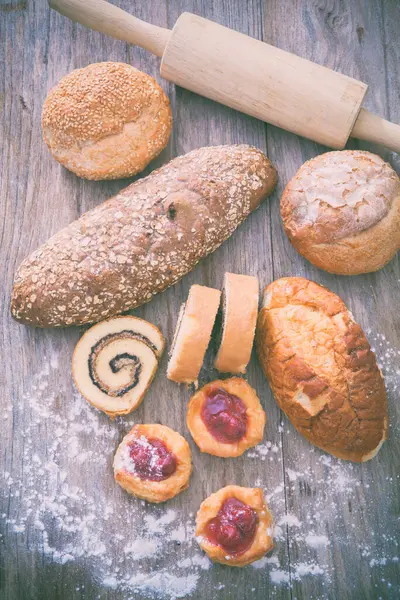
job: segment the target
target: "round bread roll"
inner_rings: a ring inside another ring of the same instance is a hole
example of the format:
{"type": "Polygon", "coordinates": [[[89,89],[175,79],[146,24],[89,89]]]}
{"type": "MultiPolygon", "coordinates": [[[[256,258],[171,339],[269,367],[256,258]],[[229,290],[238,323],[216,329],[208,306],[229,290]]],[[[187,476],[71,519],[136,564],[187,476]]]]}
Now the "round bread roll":
{"type": "Polygon", "coordinates": [[[153,78],[129,65],[122,63],[105,62],[91,64],[84,68],[75,70],[63,78],[49,93],[43,106],[42,123],[44,138],[54,158],[68,169],[83,178],[95,180],[124,178],[132,176],[143,170],[167,145],[171,130],[172,120],[169,99],[153,78]]]}
{"type": "Polygon", "coordinates": [[[306,162],[286,186],[281,201],[281,214],[285,231],[296,250],[317,267],[336,274],[352,275],[376,271],[391,260],[400,247],[400,180],[395,171],[378,156],[366,151],[343,150],[325,153],[306,162]]]}

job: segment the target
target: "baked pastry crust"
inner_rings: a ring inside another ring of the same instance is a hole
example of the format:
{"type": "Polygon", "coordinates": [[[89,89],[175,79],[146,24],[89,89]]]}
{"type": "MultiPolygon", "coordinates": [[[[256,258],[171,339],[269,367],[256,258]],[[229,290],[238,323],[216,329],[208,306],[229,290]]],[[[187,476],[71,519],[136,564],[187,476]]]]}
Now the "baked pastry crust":
{"type": "Polygon", "coordinates": [[[351,275],[376,271],[392,259],[400,247],[400,179],[391,166],[376,155],[366,151],[345,150],[325,153],[305,162],[286,186],[281,199],[281,215],[285,231],[296,250],[309,261],[318,267],[332,273],[351,275]]]}
{"type": "Polygon", "coordinates": [[[172,115],[168,97],[153,78],[128,64],[113,62],[103,62],[91,64],[68,74],[50,91],[43,106],[42,125],[44,138],[54,158],[68,169],[83,178],[98,180],[130,177],[142,171],[167,145],[172,126],[172,115]]]}
{"type": "Polygon", "coordinates": [[[388,415],[385,385],[374,355],[362,330],[339,297],[327,289],[307,279],[294,277],[278,279],[264,289],[263,307],[259,316],[256,335],[256,342],[259,359],[277,402],[296,428],[307,440],[338,458],[360,462],[370,460],[378,452],[388,433],[388,415]]]}
{"type": "Polygon", "coordinates": [[[211,336],[220,301],[221,294],[219,290],[195,284],[191,286],[186,303],[182,305],[178,319],[170,354],[170,358],[167,369],[167,379],[180,383],[196,383],[211,336]]]}
{"type": "Polygon", "coordinates": [[[160,330],[152,324],[140,318],[131,316],[123,316],[102,321],[87,330],[76,345],[72,360],[72,373],[77,389],[88,402],[112,418],[130,413],[138,408],[150,386],[155,375],[165,346],[165,341],[160,330]]]}
{"type": "Polygon", "coordinates": [[[107,201],[94,208],[56,234],[22,263],[16,273],[11,303],[11,313],[16,320],[33,326],[54,327],[96,322],[132,309],[146,302],[175,283],[195,267],[197,263],[219,247],[274,188],[277,178],[276,171],[265,155],[257,149],[244,145],[201,148],[174,159],[146,177],[135,182],[107,201]]]}
{"type": "Polygon", "coordinates": [[[241,456],[247,449],[260,443],[263,437],[266,420],[266,416],[255,391],[244,379],[237,377],[224,380],[216,380],[207,384],[195,393],[189,401],[187,415],[187,425],[194,440],[202,452],[225,458],[241,456]],[[225,443],[216,439],[208,429],[201,416],[202,406],[209,393],[220,388],[236,396],[246,405],[247,427],[245,435],[238,441],[231,443],[225,443]]]}
{"type": "Polygon", "coordinates": [[[124,437],[117,450],[113,461],[114,476],[117,483],[133,496],[155,503],[160,503],[172,498],[187,488],[192,470],[191,452],[187,441],[177,432],[165,426],[158,424],[142,424],[134,426],[128,434],[124,437]],[[176,471],[166,479],[159,481],[154,481],[141,478],[128,471],[129,463],[129,444],[142,436],[151,439],[160,439],[175,456],[176,462],[176,471]]]}
{"type": "Polygon", "coordinates": [[[220,372],[240,374],[245,372],[251,356],[258,313],[259,291],[258,279],[253,276],[229,273],[225,273],[222,302],[223,318],[221,342],[214,364],[215,368],[220,372]]]}
{"type": "Polygon", "coordinates": [[[213,561],[236,567],[243,567],[261,558],[273,548],[273,520],[264,498],[262,490],[258,488],[249,488],[233,485],[229,485],[212,494],[202,502],[196,516],[196,536],[200,546],[213,561]],[[254,509],[258,516],[259,521],[257,525],[256,532],[251,546],[243,553],[239,555],[230,555],[221,547],[210,542],[205,534],[207,525],[217,514],[224,502],[232,496],[254,509]]]}

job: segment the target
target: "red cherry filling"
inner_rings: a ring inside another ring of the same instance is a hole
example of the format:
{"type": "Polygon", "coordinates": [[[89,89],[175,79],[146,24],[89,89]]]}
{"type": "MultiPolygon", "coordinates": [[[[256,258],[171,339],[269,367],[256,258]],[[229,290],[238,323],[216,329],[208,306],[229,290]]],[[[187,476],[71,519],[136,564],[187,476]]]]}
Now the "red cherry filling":
{"type": "Polygon", "coordinates": [[[229,393],[222,388],[218,388],[211,392],[203,403],[201,411],[201,417],[207,428],[214,438],[223,443],[231,443],[239,441],[245,435],[247,428],[247,423],[246,406],[239,397],[229,393]]]}
{"type": "Polygon", "coordinates": [[[258,520],[258,516],[254,509],[233,497],[226,500],[223,504],[216,517],[210,520],[206,528],[206,534],[208,539],[212,544],[219,545],[227,553],[236,555],[241,554],[247,550],[251,545],[255,536],[258,520]]]}
{"type": "Polygon", "coordinates": [[[129,445],[130,457],[134,464],[134,473],[141,479],[145,479],[155,481],[160,481],[168,478],[176,471],[177,464],[175,455],[169,451],[164,442],[158,439],[148,439],[142,436],[129,445]]]}

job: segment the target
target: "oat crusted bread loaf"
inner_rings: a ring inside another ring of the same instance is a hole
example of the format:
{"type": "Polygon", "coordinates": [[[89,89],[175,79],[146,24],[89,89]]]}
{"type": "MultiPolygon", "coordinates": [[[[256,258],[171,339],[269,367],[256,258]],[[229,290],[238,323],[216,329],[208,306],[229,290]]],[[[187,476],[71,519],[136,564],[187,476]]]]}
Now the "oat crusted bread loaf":
{"type": "Polygon", "coordinates": [[[53,157],[65,167],[81,177],[96,180],[130,177],[142,171],[167,145],[172,125],[172,115],[168,97],[153,78],[128,64],[113,62],[93,63],[81,69],[76,69],[64,77],[49,93],[44,104],[42,114],[42,126],[44,138],[53,157]]]}
{"type": "Polygon", "coordinates": [[[281,199],[281,215],[285,231],[296,250],[317,267],[333,273],[351,275],[376,271],[389,262],[400,248],[400,179],[392,167],[378,156],[366,151],[345,150],[325,153],[306,162],[286,186],[281,199]]]}
{"type": "Polygon", "coordinates": [[[131,309],[150,300],[154,294],[162,291],[177,281],[194,267],[198,261],[214,251],[261,202],[274,188],[277,177],[275,169],[261,151],[245,145],[201,148],[173,160],[147,177],[134,183],[114,197],[90,211],[55,235],[21,264],[16,274],[11,305],[12,314],[18,321],[42,327],[61,326],[95,322],[131,309]]]}
{"type": "Polygon", "coordinates": [[[329,290],[304,278],[281,278],[264,289],[263,306],[258,319],[256,340],[259,359],[280,408],[284,411],[298,431],[312,443],[333,455],[343,459],[362,462],[374,457],[387,437],[388,427],[388,414],[384,381],[361,327],[357,324],[341,299],[329,290]]]}

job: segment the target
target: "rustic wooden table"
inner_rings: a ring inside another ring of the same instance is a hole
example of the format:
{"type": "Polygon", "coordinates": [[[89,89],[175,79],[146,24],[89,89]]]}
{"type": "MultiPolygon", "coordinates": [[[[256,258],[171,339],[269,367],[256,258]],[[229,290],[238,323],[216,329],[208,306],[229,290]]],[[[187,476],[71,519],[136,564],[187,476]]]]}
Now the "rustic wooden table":
{"type": "MultiPolygon", "coordinates": [[[[303,162],[326,149],[160,81],[171,100],[175,122],[169,146],[151,168],[201,145],[251,143],[265,151],[278,168],[280,180],[276,193],[219,250],[174,287],[135,313],[160,325],[170,343],[179,307],[193,282],[219,287],[225,270],[258,275],[262,286],[281,276],[303,275],[329,287],[342,297],[366,331],[387,380],[391,428],[390,439],[372,462],[358,466],[331,458],[302,439],[278,409],[254,357],[247,378],[258,391],[269,418],[263,444],[240,459],[217,459],[200,453],[191,440],[184,421],[188,393],[165,379],[166,356],[145,403],[130,417],[113,423],[90,407],[73,389],[70,372],[71,356],[79,330],[34,330],[14,323],[8,313],[13,274],[21,260],[54,232],[126,185],[128,181],[96,182],[82,181],[53,162],[41,138],[40,114],[46,93],[63,75],[88,63],[107,60],[128,62],[158,78],[159,60],[141,50],[78,26],[47,8],[46,2],[0,0],[0,133],[1,353],[0,596],[5,600],[41,600],[175,598],[270,598],[320,600],[399,598],[399,449],[400,329],[399,308],[400,272],[398,258],[377,274],[355,277],[335,277],[316,269],[296,254],[283,233],[279,216],[279,197],[285,184],[303,162]],[[276,549],[268,558],[243,570],[209,565],[192,538],[193,516],[203,498],[223,485],[231,483],[264,487],[277,523],[276,549]],[[194,471],[189,489],[164,507],[153,507],[129,497],[113,483],[111,464],[114,449],[133,422],[161,422],[183,433],[192,444],[194,471]]],[[[400,122],[400,3],[396,0],[228,0],[222,3],[209,0],[118,0],[117,5],[152,23],[171,27],[181,12],[189,10],[360,79],[371,85],[365,106],[394,122],[400,122]]],[[[367,148],[383,155],[399,172],[400,156],[354,142],[351,147],[367,148]]]]}

